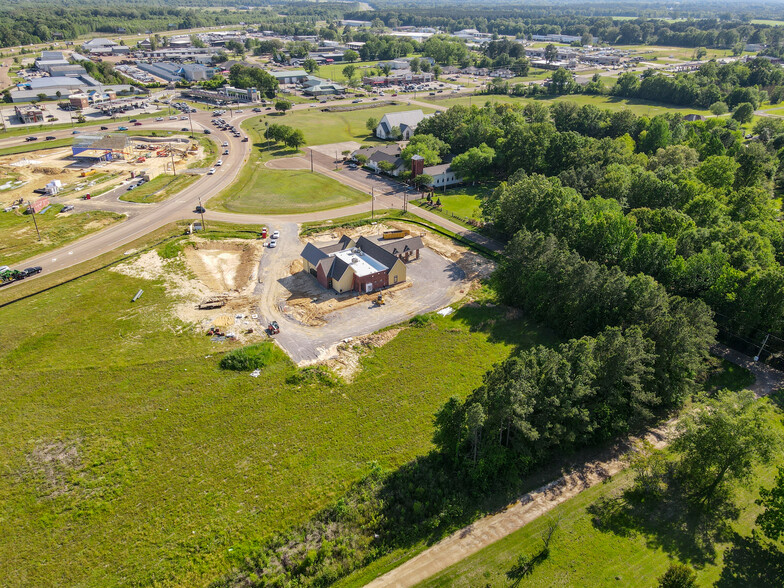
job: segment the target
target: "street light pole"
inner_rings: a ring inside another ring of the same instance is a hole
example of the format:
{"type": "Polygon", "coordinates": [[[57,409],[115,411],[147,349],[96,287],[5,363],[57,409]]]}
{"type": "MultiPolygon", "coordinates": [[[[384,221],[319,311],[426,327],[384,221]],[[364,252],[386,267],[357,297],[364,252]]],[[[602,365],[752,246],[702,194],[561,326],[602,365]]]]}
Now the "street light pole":
{"type": "Polygon", "coordinates": [[[190,110],[189,109],[188,118],[189,116],[190,130],[190,135],[192,139],[194,138],[193,133],[193,129],[192,118],[190,110]]]}

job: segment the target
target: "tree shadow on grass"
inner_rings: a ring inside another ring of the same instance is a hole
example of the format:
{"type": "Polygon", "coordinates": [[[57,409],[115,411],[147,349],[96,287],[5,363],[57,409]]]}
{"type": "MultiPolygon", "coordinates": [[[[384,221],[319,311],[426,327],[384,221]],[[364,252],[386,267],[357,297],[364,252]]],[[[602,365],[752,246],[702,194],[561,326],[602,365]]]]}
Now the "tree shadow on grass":
{"type": "Polygon", "coordinates": [[[602,498],[587,508],[587,512],[593,517],[592,523],[597,530],[612,533],[622,537],[641,535],[645,538],[647,546],[652,549],[660,549],[675,556],[682,561],[689,561],[697,567],[716,561],[716,544],[726,542],[733,536],[730,521],[737,519],[740,513],[739,509],[728,502],[706,509],[699,509],[682,500],[669,496],[678,496],[680,492],[672,492],[662,500],[650,499],[645,501],[628,491],[620,496],[602,498]]]}
{"type": "Polygon", "coordinates": [[[739,587],[737,588],[780,586],[784,583],[784,554],[773,544],[763,541],[756,534],[750,537],[745,537],[735,533],[731,539],[731,546],[724,552],[724,566],[720,577],[715,585],[719,588],[724,588],[739,587]]]}
{"type": "Polygon", "coordinates": [[[494,306],[486,305],[471,304],[460,307],[454,314],[454,319],[462,322],[468,326],[470,331],[487,333],[489,341],[496,343],[505,343],[520,348],[527,348],[539,344],[550,346],[557,344],[559,340],[554,334],[523,317],[517,310],[501,305],[494,306]]]}

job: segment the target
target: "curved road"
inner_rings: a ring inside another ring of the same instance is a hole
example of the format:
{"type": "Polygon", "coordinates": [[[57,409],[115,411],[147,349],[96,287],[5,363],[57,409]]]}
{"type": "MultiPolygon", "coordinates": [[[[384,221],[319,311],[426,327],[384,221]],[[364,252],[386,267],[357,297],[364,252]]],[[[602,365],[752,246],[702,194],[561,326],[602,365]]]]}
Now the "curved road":
{"type": "MultiPolygon", "coordinates": [[[[194,134],[210,127],[211,137],[220,143],[228,140],[230,155],[222,156],[223,164],[214,175],[206,175],[188,187],[159,204],[120,204],[102,196],[83,204],[91,208],[127,212],[129,219],[59,248],[25,260],[24,266],[41,266],[48,273],[64,269],[104,254],[174,221],[198,218],[194,211],[200,200],[205,206],[207,201],[233,182],[249,158],[252,145],[211,126],[211,112],[201,111],[192,115],[194,134]]],[[[347,185],[369,194],[374,191],[376,195],[375,207],[379,209],[388,208],[401,208],[405,192],[396,184],[364,172],[341,173],[334,171],[332,160],[314,152],[314,169],[347,185]]],[[[204,219],[243,224],[272,224],[278,222],[299,222],[322,220],[370,211],[370,201],[362,204],[319,212],[294,215],[233,214],[208,211],[204,219]]],[[[444,228],[495,249],[500,249],[501,245],[432,213],[417,208],[418,215],[444,228]]],[[[144,125],[143,129],[170,130],[186,125],[182,120],[168,121],[144,125]]],[[[259,114],[247,111],[228,120],[236,126],[245,120],[259,114]]],[[[49,132],[58,139],[72,136],[71,128],[49,132]]],[[[81,128],[82,132],[98,131],[101,125],[106,126],[117,124],[104,122],[81,128]]],[[[0,140],[0,147],[19,144],[21,136],[0,140]]],[[[310,109],[311,104],[294,105],[294,110],[310,109]]],[[[411,101],[412,104],[430,107],[433,105],[411,101]]],[[[343,101],[318,106],[344,105],[343,101]]]]}

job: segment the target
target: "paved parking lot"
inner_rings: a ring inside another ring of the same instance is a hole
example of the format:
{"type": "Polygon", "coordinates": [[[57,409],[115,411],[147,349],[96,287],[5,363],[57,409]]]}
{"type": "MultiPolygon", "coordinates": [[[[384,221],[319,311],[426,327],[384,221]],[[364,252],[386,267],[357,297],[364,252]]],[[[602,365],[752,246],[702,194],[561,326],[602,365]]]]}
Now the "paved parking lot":
{"type": "Polygon", "coordinates": [[[376,307],[370,301],[356,304],[323,316],[326,323],[320,326],[307,326],[291,318],[283,310],[290,293],[281,283],[290,275],[289,268],[292,262],[297,259],[304,245],[297,236],[297,226],[292,223],[277,227],[281,234],[278,247],[272,250],[266,249],[259,267],[260,282],[255,291],[259,301],[259,310],[265,321],[276,320],[281,328],[281,333],[275,337],[278,343],[291,357],[294,362],[302,365],[325,359],[335,354],[336,347],[344,339],[369,334],[382,328],[405,321],[417,315],[442,308],[461,295],[459,291],[467,285],[465,274],[457,265],[428,249],[422,249],[420,259],[409,263],[407,267],[407,278],[413,285],[397,292],[384,306],[376,307]]]}

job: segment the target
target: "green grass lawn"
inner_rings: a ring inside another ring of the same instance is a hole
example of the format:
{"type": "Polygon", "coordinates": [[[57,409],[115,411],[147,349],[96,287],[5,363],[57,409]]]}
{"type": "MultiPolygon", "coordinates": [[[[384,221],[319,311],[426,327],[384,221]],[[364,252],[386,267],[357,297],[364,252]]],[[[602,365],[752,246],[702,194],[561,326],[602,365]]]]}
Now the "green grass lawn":
{"type": "Polygon", "coordinates": [[[0,156],[12,155],[17,154],[48,149],[52,149],[66,147],[70,147],[73,143],[73,138],[64,138],[47,141],[38,141],[24,142],[20,144],[0,149],[0,156]]]}
{"type": "Polygon", "coordinates": [[[144,203],[150,203],[159,202],[178,192],[198,180],[200,176],[193,174],[181,174],[175,175],[162,174],[156,177],[131,191],[126,191],[120,198],[120,200],[131,202],[144,203]]]}
{"type": "MultiPolygon", "coordinates": [[[[337,498],[375,462],[392,469],[431,449],[432,413],[451,395],[463,396],[480,383],[483,372],[519,345],[525,347],[541,340],[536,329],[522,319],[505,320],[503,308],[474,308],[445,318],[436,317],[430,328],[404,329],[393,341],[366,356],[355,382],[334,387],[289,383],[296,370],[287,360],[270,365],[257,380],[241,372],[223,372],[216,366],[231,344],[217,344],[172,316],[173,300],[159,283],[104,270],[3,308],[3,329],[15,336],[0,338],[0,375],[3,381],[0,436],[0,520],[6,525],[0,544],[0,573],[6,586],[78,585],[83,586],[203,586],[224,574],[234,551],[303,521],[337,498]],[[129,301],[140,287],[145,293],[135,304],[129,301]]],[[[45,287],[58,277],[54,274],[0,294],[0,301],[45,287]]],[[[141,245],[135,242],[91,264],[89,268],[141,245]]],[[[181,261],[169,260],[166,272],[183,272],[181,261]]]]}
{"type": "MultiPolygon", "coordinates": [[[[663,515],[660,523],[621,526],[615,530],[595,524],[597,509],[604,499],[619,497],[632,480],[629,471],[623,472],[604,484],[597,485],[560,505],[546,515],[424,582],[419,586],[508,586],[512,580],[508,575],[519,555],[525,553],[532,557],[541,549],[541,534],[548,520],[560,519],[560,526],[551,545],[550,556],[534,568],[531,574],[520,581],[519,586],[617,586],[621,585],[654,586],[673,558],[691,564],[697,571],[699,586],[771,586],[777,583],[760,564],[764,559],[773,568],[769,555],[749,540],[756,516],[762,509],[754,504],[760,486],[770,487],[774,481],[777,464],[757,467],[751,485],[738,489],[736,502],[740,509],[739,520],[731,522],[732,534],[714,544],[715,554],[697,545],[694,537],[680,530],[663,515]]],[[[781,402],[784,398],[780,394],[777,400],[760,400],[771,405],[770,426],[783,433],[781,402]]],[[[725,384],[734,382],[742,387],[749,375],[733,373],[720,376],[725,384]]],[[[777,460],[778,465],[784,463],[784,456],[780,453],[777,460]]],[[[778,558],[780,566],[784,556],[779,550],[778,558]]]]}
{"type": "Polygon", "coordinates": [[[441,200],[443,211],[451,213],[465,218],[481,220],[481,210],[480,208],[482,196],[492,191],[493,187],[481,186],[463,186],[452,189],[448,189],[445,193],[437,192],[433,193],[433,198],[441,200]]]}
{"type": "Polygon", "coordinates": [[[16,212],[0,213],[0,265],[14,265],[25,259],[56,248],[81,237],[104,228],[125,218],[124,215],[103,211],[78,212],[65,215],[55,214],[62,206],[56,205],[44,214],[35,215],[42,239],[38,240],[32,216],[16,212]]]}
{"type": "MultiPolygon", "coordinates": [[[[378,107],[339,112],[322,112],[321,105],[316,104],[314,108],[290,112],[282,116],[272,116],[248,120],[243,126],[264,130],[264,122],[284,124],[303,130],[308,145],[317,145],[349,141],[376,141],[368,132],[365,124],[369,117],[381,119],[385,113],[418,109],[422,108],[418,106],[406,104],[403,96],[401,104],[391,105],[384,103],[379,103],[378,107]]],[[[429,113],[435,110],[426,108],[422,112],[429,113]]]]}
{"type": "MultiPolygon", "coordinates": [[[[232,185],[210,200],[210,207],[230,212],[249,213],[289,214],[338,208],[367,201],[369,196],[358,190],[349,187],[327,176],[305,170],[280,170],[266,168],[265,163],[275,156],[297,155],[290,150],[270,151],[262,135],[265,127],[258,117],[244,122],[242,126],[253,145],[251,156],[232,185]]],[[[294,124],[295,115],[300,113],[295,113],[282,117],[271,117],[273,121],[305,129],[300,123],[294,124]]]]}
{"type": "Polygon", "coordinates": [[[660,114],[676,112],[684,115],[689,113],[710,114],[707,109],[699,107],[679,107],[633,99],[627,99],[610,96],[601,96],[577,94],[578,95],[550,96],[538,97],[534,99],[499,95],[477,95],[439,100],[431,100],[429,96],[421,99],[441,106],[466,105],[471,104],[481,106],[488,102],[495,103],[523,103],[534,100],[546,102],[571,101],[580,105],[593,104],[601,108],[612,110],[629,109],[638,115],[654,116],[660,114]]]}
{"type": "MultiPolygon", "coordinates": [[[[322,65],[314,75],[323,78],[330,79],[339,83],[347,83],[347,78],[343,75],[342,71],[348,64],[343,62],[326,65],[322,65]]],[[[354,76],[360,78],[368,74],[368,70],[377,67],[379,61],[372,61],[368,62],[354,62],[353,64],[357,69],[354,76]]]]}

